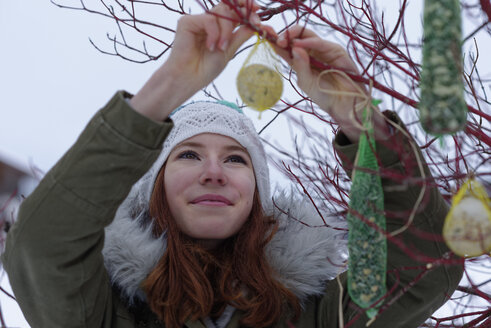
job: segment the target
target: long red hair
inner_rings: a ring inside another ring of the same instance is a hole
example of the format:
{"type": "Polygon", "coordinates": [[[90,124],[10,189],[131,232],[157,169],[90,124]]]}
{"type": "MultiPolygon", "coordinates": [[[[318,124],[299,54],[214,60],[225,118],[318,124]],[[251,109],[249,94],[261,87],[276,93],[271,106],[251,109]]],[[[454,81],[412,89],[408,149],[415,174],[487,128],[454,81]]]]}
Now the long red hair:
{"type": "Polygon", "coordinates": [[[154,233],[158,236],[165,232],[167,239],[167,247],[165,253],[143,283],[143,288],[146,294],[148,303],[151,309],[168,328],[181,327],[188,319],[195,320],[207,317],[218,318],[223,312],[227,304],[245,312],[241,324],[251,327],[267,327],[282,319],[288,309],[298,317],[300,313],[300,305],[297,297],[273,277],[275,273],[268,263],[265,256],[265,246],[272,238],[277,228],[277,222],[272,218],[264,215],[257,189],[254,195],[254,201],[249,218],[237,234],[224,241],[217,249],[210,251],[206,250],[180,231],[172,216],[165,196],[163,167],[157,178],[149,205],[150,213],[154,220],[154,233]]]}

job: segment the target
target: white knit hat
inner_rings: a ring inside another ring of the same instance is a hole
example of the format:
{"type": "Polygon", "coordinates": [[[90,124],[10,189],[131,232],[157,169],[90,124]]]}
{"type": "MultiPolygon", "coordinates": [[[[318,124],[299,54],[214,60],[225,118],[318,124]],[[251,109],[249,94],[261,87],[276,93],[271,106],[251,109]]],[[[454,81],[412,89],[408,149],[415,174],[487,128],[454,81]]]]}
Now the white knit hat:
{"type": "Polygon", "coordinates": [[[265,151],[251,120],[234,104],[226,102],[219,102],[199,101],[182,106],[175,110],[170,116],[173,122],[174,126],[164,142],[162,152],[150,169],[142,178],[135,183],[125,201],[120,207],[120,211],[129,206],[135,211],[148,210],[148,205],[158,173],[174,147],[186,139],[202,133],[213,133],[231,137],[247,150],[251,158],[256,179],[256,183],[263,209],[268,213],[271,209],[272,204],[270,193],[269,171],[267,164],[265,151]]]}

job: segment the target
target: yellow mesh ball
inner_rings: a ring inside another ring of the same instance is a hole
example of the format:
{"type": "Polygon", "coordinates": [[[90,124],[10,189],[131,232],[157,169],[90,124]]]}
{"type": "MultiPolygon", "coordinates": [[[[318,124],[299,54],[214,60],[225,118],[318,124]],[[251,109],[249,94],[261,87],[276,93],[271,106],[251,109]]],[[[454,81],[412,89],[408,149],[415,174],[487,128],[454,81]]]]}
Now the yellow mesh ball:
{"type": "Polygon", "coordinates": [[[478,256],[491,252],[491,214],[490,201],[483,186],[475,180],[469,179],[462,187],[453,199],[451,208],[445,220],[443,231],[443,236],[445,241],[450,249],[459,256],[466,257],[478,256]]]}
{"type": "Polygon", "coordinates": [[[283,90],[283,84],[281,75],[274,69],[265,65],[259,64],[251,64],[241,69],[237,77],[237,86],[239,94],[243,101],[250,107],[259,111],[263,111],[275,105],[281,97],[283,90]]]}

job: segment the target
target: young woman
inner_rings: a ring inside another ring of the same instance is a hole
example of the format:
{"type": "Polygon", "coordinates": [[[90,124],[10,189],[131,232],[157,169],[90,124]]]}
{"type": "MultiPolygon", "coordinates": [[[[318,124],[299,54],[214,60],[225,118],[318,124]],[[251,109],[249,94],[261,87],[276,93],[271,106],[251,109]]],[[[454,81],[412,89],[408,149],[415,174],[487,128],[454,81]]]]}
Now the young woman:
{"type": "MultiPolygon", "coordinates": [[[[35,327],[339,327],[350,321],[353,327],[365,327],[368,317],[350,301],[346,286],[346,273],[341,273],[345,251],[343,234],[331,227],[311,228],[301,222],[319,225],[318,214],[306,200],[294,195],[275,194],[273,205],[264,150],[250,120],[238,109],[228,103],[198,102],[182,106],[187,99],[211,82],[223,69],[237,50],[252,34],[250,28],[236,25],[237,13],[221,2],[206,14],[182,17],[179,22],[171,54],[168,59],[135,96],[120,91],[92,119],[75,144],[45,177],[34,192],[23,203],[16,223],[9,233],[3,264],[9,275],[14,292],[28,322],[35,327]]],[[[389,243],[386,305],[371,327],[416,327],[449,298],[460,279],[463,270],[458,266],[435,266],[429,269],[422,260],[443,258],[449,251],[442,242],[433,237],[416,238],[408,228],[397,237],[418,256],[410,257],[394,243],[389,243]]],[[[298,86],[339,123],[341,130],[333,143],[349,173],[355,156],[359,134],[357,104],[363,97],[349,96],[360,89],[340,75],[322,75],[309,64],[309,55],[332,66],[355,72],[356,66],[340,46],[321,39],[311,30],[293,27],[277,39],[277,52],[297,72],[298,86]],[[338,92],[336,96],[324,93],[326,89],[338,92]],[[292,45],[292,58],[286,47],[292,45]]],[[[414,169],[415,158],[405,134],[389,128],[388,119],[405,129],[394,113],[376,113],[374,119],[377,154],[383,167],[418,179],[420,172],[414,169]],[[403,149],[405,158],[398,157],[403,149]]],[[[447,207],[436,188],[428,188],[413,221],[414,227],[430,236],[439,235],[447,207]]],[[[418,183],[404,185],[389,179],[381,179],[386,189],[385,208],[390,213],[407,213],[413,208],[420,190],[418,183]]],[[[271,27],[260,26],[255,4],[245,0],[240,3],[244,14],[251,13],[250,21],[273,34],[271,27]]],[[[388,231],[398,230],[405,221],[395,215],[388,219],[388,231]]],[[[426,177],[431,175],[425,166],[426,177]]]]}

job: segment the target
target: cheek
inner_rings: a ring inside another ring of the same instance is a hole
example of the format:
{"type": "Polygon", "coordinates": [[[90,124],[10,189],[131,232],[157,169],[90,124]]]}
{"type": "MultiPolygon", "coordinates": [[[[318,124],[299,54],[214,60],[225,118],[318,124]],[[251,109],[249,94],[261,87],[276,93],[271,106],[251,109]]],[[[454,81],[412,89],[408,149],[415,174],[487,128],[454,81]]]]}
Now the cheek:
{"type": "Polygon", "coordinates": [[[247,203],[251,206],[253,201],[255,189],[256,189],[256,184],[254,175],[248,175],[250,176],[245,176],[240,180],[239,185],[240,191],[243,196],[247,199],[247,203]]]}
{"type": "Polygon", "coordinates": [[[188,182],[186,181],[187,177],[179,175],[179,170],[169,170],[169,172],[166,171],[165,174],[164,186],[165,196],[168,206],[170,213],[172,216],[174,221],[180,229],[184,228],[181,226],[182,220],[182,215],[185,211],[185,205],[182,200],[183,200],[183,193],[185,192],[188,182]]]}
{"type": "Polygon", "coordinates": [[[174,196],[179,194],[184,191],[191,182],[193,178],[192,174],[192,170],[188,170],[176,167],[172,167],[165,171],[164,176],[164,182],[165,190],[166,194],[174,196]]]}
{"type": "Polygon", "coordinates": [[[178,170],[172,170],[172,169],[165,172],[164,179],[164,189],[166,198],[169,205],[170,210],[173,215],[175,214],[176,207],[179,203],[178,204],[178,200],[182,195],[186,188],[186,187],[190,183],[186,180],[190,179],[187,175],[183,174],[178,170]]]}

